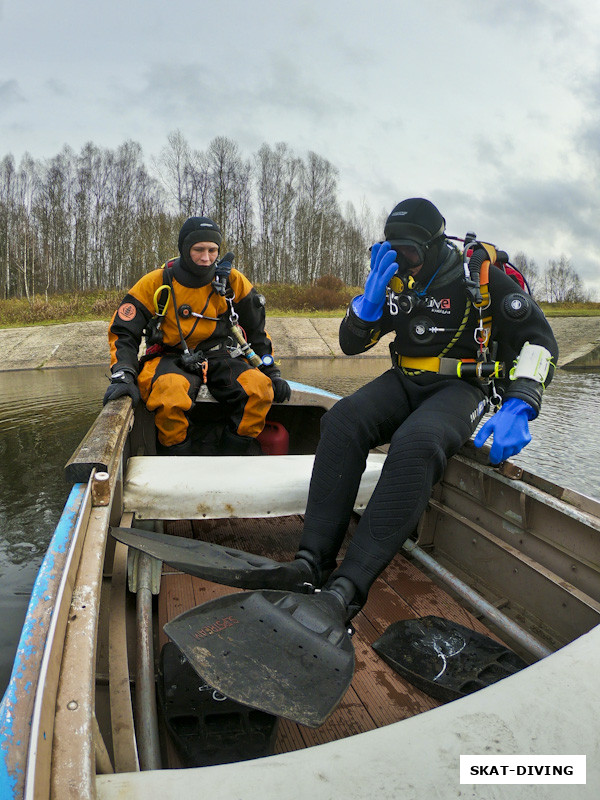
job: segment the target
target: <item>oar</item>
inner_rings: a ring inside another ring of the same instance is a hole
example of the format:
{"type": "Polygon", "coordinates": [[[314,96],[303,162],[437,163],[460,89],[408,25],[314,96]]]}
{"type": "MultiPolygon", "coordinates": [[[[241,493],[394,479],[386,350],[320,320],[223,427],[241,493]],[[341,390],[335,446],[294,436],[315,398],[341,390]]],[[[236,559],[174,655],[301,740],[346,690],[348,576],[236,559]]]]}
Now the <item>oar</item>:
{"type": "Polygon", "coordinates": [[[320,726],[337,706],[351,682],[354,669],[354,650],[344,619],[347,612],[335,594],[325,591],[312,595],[266,590],[224,596],[183,613],[163,626],[165,632],[178,646],[200,676],[209,684],[231,699],[266,712],[312,727],[320,726]]]}
{"type": "Polygon", "coordinates": [[[271,588],[300,592],[310,592],[314,588],[310,582],[309,568],[299,562],[297,571],[289,570],[290,564],[278,562],[261,556],[207,542],[153,532],[140,529],[122,528],[112,528],[111,533],[118,541],[135,548],[167,563],[177,569],[201,578],[225,585],[248,589],[271,588]]]}

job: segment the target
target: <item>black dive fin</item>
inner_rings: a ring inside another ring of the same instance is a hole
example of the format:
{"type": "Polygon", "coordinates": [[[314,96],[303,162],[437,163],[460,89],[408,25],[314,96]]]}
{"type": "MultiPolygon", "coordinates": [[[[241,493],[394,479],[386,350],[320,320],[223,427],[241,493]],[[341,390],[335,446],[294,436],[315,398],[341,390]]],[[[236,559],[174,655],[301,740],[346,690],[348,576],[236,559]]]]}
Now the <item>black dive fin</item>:
{"type": "Polygon", "coordinates": [[[354,649],[345,623],[346,609],[334,593],[325,591],[311,595],[267,590],[232,594],[210,601],[180,615],[166,624],[163,629],[177,645],[198,674],[227,697],[251,707],[312,727],[320,726],[337,706],[351,682],[354,669],[354,649]]]}
{"type": "Polygon", "coordinates": [[[198,675],[174,642],[166,642],[160,653],[157,681],[157,691],[161,714],[172,740],[185,767],[198,767],[263,757],[274,753],[278,724],[278,718],[236,702],[227,698],[198,675]]]}
{"type": "Polygon", "coordinates": [[[493,639],[452,621],[433,616],[393,622],[372,645],[376,652],[398,673],[427,694],[444,702],[458,699],[511,675],[528,665],[513,652],[493,639]]]}
{"type": "Polygon", "coordinates": [[[312,571],[306,561],[279,562],[257,555],[207,542],[138,529],[124,528],[112,528],[111,533],[118,541],[142,551],[186,573],[220,584],[247,589],[276,589],[299,592],[309,592],[313,590],[312,571]]]}

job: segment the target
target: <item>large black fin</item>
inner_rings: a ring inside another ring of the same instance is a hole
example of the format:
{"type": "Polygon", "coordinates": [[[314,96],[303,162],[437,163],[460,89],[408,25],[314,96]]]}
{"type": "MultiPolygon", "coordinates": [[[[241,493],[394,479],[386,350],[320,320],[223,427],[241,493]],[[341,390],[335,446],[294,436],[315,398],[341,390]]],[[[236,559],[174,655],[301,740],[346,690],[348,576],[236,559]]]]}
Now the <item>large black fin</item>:
{"type": "Polygon", "coordinates": [[[372,645],[376,652],[398,673],[427,694],[444,702],[458,699],[511,675],[527,666],[526,662],[499,642],[452,621],[434,616],[393,622],[372,645]]]}
{"type": "Polygon", "coordinates": [[[345,621],[346,609],[335,594],[325,591],[312,595],[267,590],[228,595],[203,604],[180,615],[164,626],[165,633],[176,643],[195,670],[212,686],[235,701],[311,727],[319,727],[334,710],[350,685],[354,669],[354,650],[345,621]]]}
{"type": "Polygon", "coordinates": [[[298,592],[311,592],[314,588],[311,581],[311,571],[306,561],[280,562],[261,556],[207,542],[132,528],[111,528],[112,535],[119,541],[157,558],[186,573],[217,583],[245,589],[276,589],[298,592]]]}

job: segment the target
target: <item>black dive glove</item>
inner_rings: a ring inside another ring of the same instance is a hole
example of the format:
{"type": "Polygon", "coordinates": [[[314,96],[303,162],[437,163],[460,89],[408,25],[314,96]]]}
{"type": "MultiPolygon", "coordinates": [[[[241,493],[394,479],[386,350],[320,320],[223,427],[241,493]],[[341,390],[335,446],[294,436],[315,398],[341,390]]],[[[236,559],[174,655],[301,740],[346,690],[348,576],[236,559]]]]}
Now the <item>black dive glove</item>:
{"type": "Polygon", "coordinates": [[[273,362],[273,358],[270,354],[263,357],[263,365],[260,367],[261,371],[271,379],[274,393],[274,402],[281,403],[288,401],[291,396],[291,388],[287,382],[282,378],[279,370],[273,362]]]}
{"type": "Polygon", "coordinates": [[[288,401],[291,396],[291,388],[287,382],[279,376],[271,377],[274,393],[274,402],[281,403],[288,401]]]}
{"type": "Polygon", "coordinates": [[[103,405],[122,396],[131,396],[134,408],[140,401],[140,393],[137,385],[135,376],[132,372],[122,369],[118,369],[112,374],[110,384],[106,391],[103,400],[103,405]]]}
{"type": "Polygon", "coordinates": [[[216,265],[215,276],[212,285],[216,292],[223,296],[226,296],[227,286],[227,282],[229,278],[235,256],[232,252],[228,252],[216,265]]]}

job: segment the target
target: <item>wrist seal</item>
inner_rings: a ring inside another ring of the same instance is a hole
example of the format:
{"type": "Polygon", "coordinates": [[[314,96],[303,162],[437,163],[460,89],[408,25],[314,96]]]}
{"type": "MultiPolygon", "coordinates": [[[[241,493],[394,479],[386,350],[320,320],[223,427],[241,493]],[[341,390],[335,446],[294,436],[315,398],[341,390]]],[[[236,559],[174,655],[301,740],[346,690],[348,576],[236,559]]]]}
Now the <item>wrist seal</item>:
{"type": "Polygon", "coordinates": [[[539,415],[545,383],[552,361],[552,355],[545,347],[526,342],[509,374],[510,384],[506,393],[506,398],[512,397],[521,399],[531,405],[535,412],[535,416],[539,415]]]}

